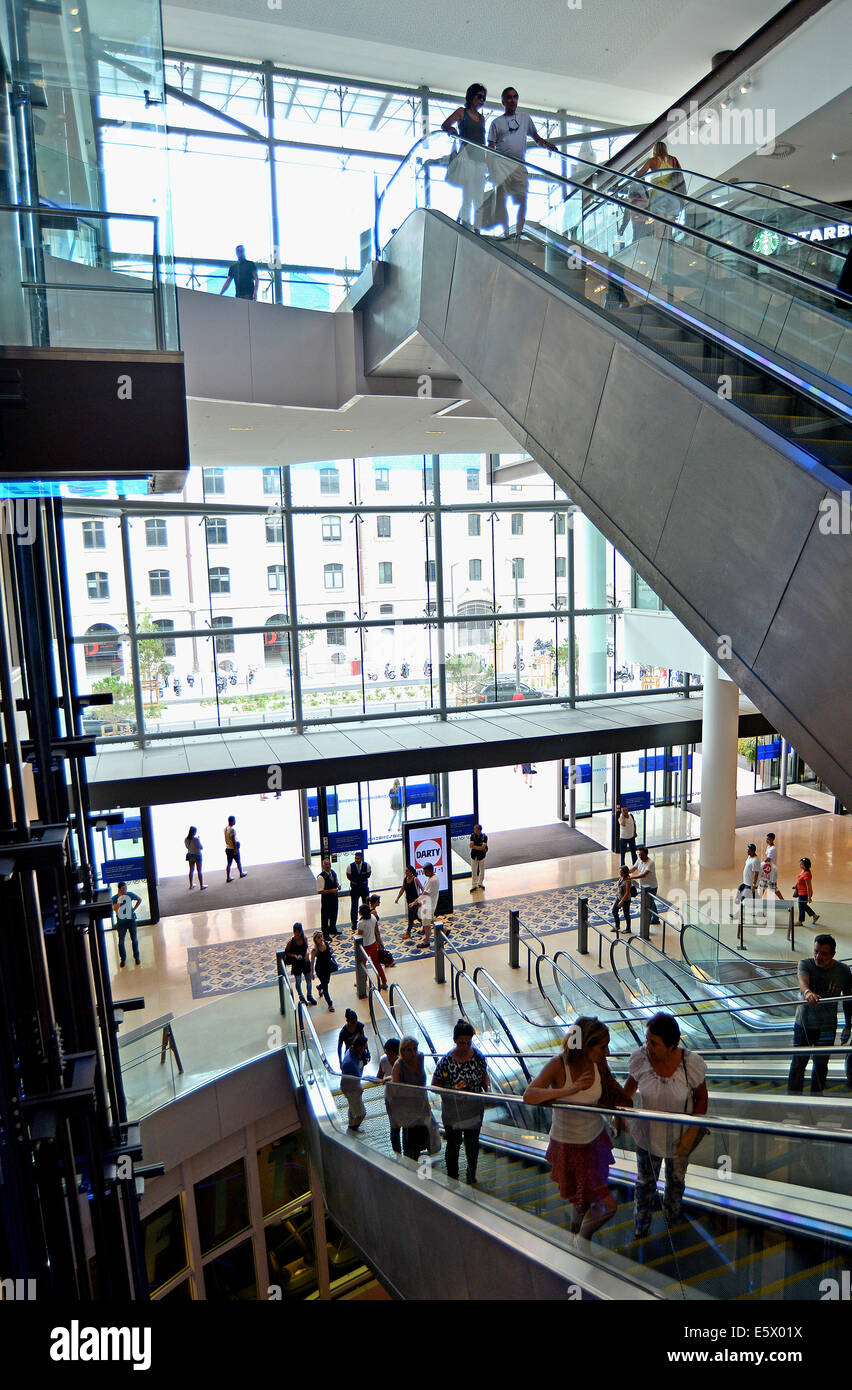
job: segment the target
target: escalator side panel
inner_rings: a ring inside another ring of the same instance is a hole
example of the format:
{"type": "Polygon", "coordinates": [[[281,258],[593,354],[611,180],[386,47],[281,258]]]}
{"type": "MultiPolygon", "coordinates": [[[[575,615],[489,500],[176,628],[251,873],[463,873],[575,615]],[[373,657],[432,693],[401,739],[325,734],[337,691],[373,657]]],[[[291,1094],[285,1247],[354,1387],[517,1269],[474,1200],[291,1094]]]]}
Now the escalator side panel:
{"type": "Polygon", "coordinates": [[[419,333],[607,536],[707,650],[717,654],[722,637],[731,641],[730,675],[844,801],[852,801],[852,730],[832,692],[844,688],[852,640],[842,607],[852,583],[852,556],[847,537],[823,534],[821,503],[829,497],[842,514],[841,481],[791,444],[677,369],[668,360],[557,288],[546,289],[540,275],[434,213],[415,211],[391,240],[385,281],[363,304],[366,370],[382,365],[413,332],[419,333]]]}

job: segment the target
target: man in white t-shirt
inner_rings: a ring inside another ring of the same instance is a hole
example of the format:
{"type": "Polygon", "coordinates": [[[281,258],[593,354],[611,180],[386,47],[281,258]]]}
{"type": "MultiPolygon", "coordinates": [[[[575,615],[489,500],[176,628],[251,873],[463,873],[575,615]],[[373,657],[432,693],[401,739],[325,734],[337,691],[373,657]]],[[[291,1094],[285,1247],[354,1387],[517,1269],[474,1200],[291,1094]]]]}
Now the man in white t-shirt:
{"type": "MultiPolygon", "coordinates": [[[[640,889],[644,885],[653,893],[658,893],[658,884],[654,860],[649,856],[647,848],[642,846],[638,848],[639,863],[630,870],[630,876],[637,884],[640,889]]],[[[654,924],[659,924],[660,920],[654,909],[655,905],[652,899],[650,922],[654,924]]]]}
{"type": "Polygon", "coordinates": [[[540,137],[530,115],[518,112],[518,92],[511,86],[504,89],[501,98],[505,115],[496,118],[491,124],[488,139],[489,148],[498,154],[519,161],[518,165],[499,163],[495,181],[498,197],[498,211],[495,221],[503,224],[505,235],[509,236],[507,196],[517,203],[518,211],[515,235],[519,239],[523,230],[526,213],[528,182],[526,169],[522,167],[529,139],[555,153],[556,146],[540,137]]]}
{"type": "Polygon", "coordinates": [[[761,866],[760,891],[762,898],[766,893],[768,888],[773,891],[777,899],[783,900],[783,895],[777,887],[778,874],[777,851],[774,832],[768,832],[766,838],[767,842],[761,866]]]}
{"type": "MultiPolygon", "coordinates": [[[[750,896],[753,901],[756,897],[761,874],[761,862],[757,856],[755,843],[750,843],[747,847],[747,857],[743,872],[743,879],[736,892],[735,899],[735,906],[739,907],[744,898],[750,896]]],[[[730,917],[734,918],[737,914],[732,912],[730,917]]]]}
{"type": "Polygon", "coordinates": [[[419,906],[422,937],[416,944],[420,949],[428,949],[440,890],[439,882],[432,865],[427,863],[423,868],[424,882],[424,888],[417,900],[419,906]]]}

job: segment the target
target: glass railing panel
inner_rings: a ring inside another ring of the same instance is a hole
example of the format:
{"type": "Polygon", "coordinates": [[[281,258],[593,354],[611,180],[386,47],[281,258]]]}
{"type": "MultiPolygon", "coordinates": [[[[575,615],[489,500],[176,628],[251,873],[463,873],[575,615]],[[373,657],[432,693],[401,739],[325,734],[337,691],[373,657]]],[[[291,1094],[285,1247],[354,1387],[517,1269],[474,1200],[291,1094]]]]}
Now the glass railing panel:
{"type": "MultiPolygon", "coordinates": [[[[573,184],[528,164],[530,199],[525,236],[504,241],[505,251],[547,275],[702,380],[714,384],[719,372],[755,374],[757,382],[750,395],[779,394],[779,411],[766,422],[841,473],[847,464],[835,445],[848,439],[852,411],[842,383],[852,372],[846,361],[848,323],[833,294],[812,278],[799,279],[753,247],[755,224],[725,212],[713,238],[657,213],[634,182],[620,180],[620,197],[595,195],[593,208],[573,184]],[[762,354],[768,348],[784,357],[774,370],[762,354]],[[806,391],[811,378],[823,385],[822,401],[806,391]],[[798,375],[805,370],[805,394],[798,375]],[[554,188],[569,198],[551,196],[554,188]]],[[[388,186],[378,209],[378,240],[382,247],[413,206],[429,207],[457,218],[460,191],[444,184],[446,147],[436,136],[420,143],[388,186]]],[[[516,162],[490,152],[486,158],[490,188],[484,194],[482,235],[502,232],[501,208],[494,205],[494,196],[521,168],[516,162]]],[[[835,265],[820,271],[826,284],[835,282],[835,265]]],[[[750,410],[748,392],[731,397],[750,410]]],[[[817,260],[828,252],[814,248],[817,260]]]]}

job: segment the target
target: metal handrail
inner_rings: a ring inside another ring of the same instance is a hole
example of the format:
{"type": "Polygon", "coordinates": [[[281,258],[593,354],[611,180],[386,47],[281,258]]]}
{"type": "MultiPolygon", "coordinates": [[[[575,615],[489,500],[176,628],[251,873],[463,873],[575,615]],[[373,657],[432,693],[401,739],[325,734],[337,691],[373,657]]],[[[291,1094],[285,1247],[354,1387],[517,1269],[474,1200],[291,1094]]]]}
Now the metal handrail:
{"type": "MultiPolygon", "coordinates": [[[[636,1107],[605,1107],[577,1104],[571,1101],[558,1100],[552,1103],[554,1107],[586,1115],[593,1113],[608,1117],[615,1116],[644,1119],[682,1127],[686,1121],[696,1122],[700,1119],[701,1125],[713,1129],[831,1142],[852,1143],[852,1131],[825,1130],[812,1126],[795,1125],[784,1123],[722,1118],[702,1114],[698,1116],[690,1112],[663,1112],[636,1107]]],[[[325,1053],[309,1012],[300,1000],[298,1007],[301,1027],[296,1031],[310,1036],[318,1057],[327,1075],[342,1078],[343,1073],[332,1066],[325,1053]]],[[[490,1092],[465,1092],[466,1098],[477,1099],[490,1106],[509,1105],[524,1105],[522,1096],[490,1092]]],[[[424,1086],[412,1085],[412,1089],[458,1100],[457,1091],[428,1084],[424,1086]]],[[[362,1084],[379,1084],[374,1077],[362,1079],[362,1084]]]]}
{"type": "MultiPolygon", "coordinates": [[[[496,157],[517,165],[549,182],[561,184],[582,196],[592,193],[597,200],[614,204],[622,210],[635,208],[635,203],[600,190],[592,190],[586,185],[568,177],[501,153],[496,157]]],[[[769,268],[775,273],[806,287],[809,291],[834,302],[837,294],[836,289],[827,287],[791,267],[772,264],[769,268]]],[[[766,269],[767,261],[746,248],[733,248],[730,244],[703,231],[690,228],[689,235],[717,248],[728,254],[732,253],[766,269]]],[[[376,235],[381,206],[392,185],[419,146],[434,138],[434,133],[422,137],[412,146],[378,197],[376,205],[376,235]]],[[[649,210],[647,214],[649,219],[678,231],[684,230],[677,221],[649,210]]],[[[737,213],[725,213],[730,217],[752,226],[773,231],[777,229],[737,213]]],[[[706,204],[690,195],[677,193],[678,199],[706,210],[706,204]]],[[[630,175],[618,174],[619,180],[635,182],[646,193],[648,185],[630,175]]],[[[483,148],[474,142],[460,141],[477,149],[483,148]]],[[[796,237],[812,251],[812,243],[796,237]]],[[[423,163],[440,163],[440,157],[423,163]]],[[[608,172],[595,164],[595,169],[602,173],[608,172]]]]}
{"type": "Polygon", "coordinates": [[[390,986],[388,1000],[389,1011],[399,1029],[399,1021],[396,1017],[396,1000],[400,999],[405,1009],[407,1009],[426,1041],[431,1055],[436,1058],[439,1054],[428,1031],[423,1023],[417,1010],[414,1009],[398,982],[393,982],[390,986]]]}
{"type": "Polygon", "coordinates": [[[456,1001],[463,1014],[467,1018],[462,1001],[458,992],[458,980],[462,977],[474,992],[481,1007],[493,1014],[509,1043],[512,1053],[516,1057],[527,1080],[531,1081],[531,1076],[511,1030],[498,1010],[484,994],[471,976],[464,972],[464,976],[458,975],[456,981],[456,1001]]]}

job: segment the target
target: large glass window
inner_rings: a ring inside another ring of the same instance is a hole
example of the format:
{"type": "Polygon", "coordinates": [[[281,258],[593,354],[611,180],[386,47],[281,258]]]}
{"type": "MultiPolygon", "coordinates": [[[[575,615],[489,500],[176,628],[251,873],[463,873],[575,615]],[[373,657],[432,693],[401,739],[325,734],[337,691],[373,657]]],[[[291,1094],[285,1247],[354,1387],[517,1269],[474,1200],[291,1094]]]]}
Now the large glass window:
{"type": "Polygon", "coordinates": [[[285,592],[286,588],[286,567],[282,564],[267,565],[267,587],[270,592],[285,592]]]}
{"type": "Polygon", "coordinates": [[[339,516],[334,515],[322,516],[322,540],[325,542],[336,542],[341,540],[341,520],[339,516]]]}
{"type": "Polygon", "coordinates": [[[379,572],[378,581],[380,585],[391,585],[393,582],[393,566],[391,562],[380,562],[378,568],[379,572]]]}
{"type": "Polygon", "coordinates": [[[478,513],[468,514],[468,533],[469,537],[479,537],[481,533],[481,518],[478,513]]]}
{"type": "Polygon", "coordinates": [[[376,466],[374,470],[374,478],[375,490],[378,492],[386,492],[390,490],[390,472],[389,468],[381,466],[376,466]]]}
{"type": "Polygon", "coordinates": [[[222,566],[217,566],[210,569],[209,574],[210,593],[219,595],[224,594],[230,594],[231,590],[230,568],[222,566]]]}
{"type": "Polygon", "coordinates": [[[339,564],[327,564],[323,566],[324,580],[324,587],[330,590],[343,588],[343,567],[339,564]]]}
{"type": "Polygon", "coordinates": [[[152,1292],[168,1282],[186,1268],[188,1264],[181,1198],[177,1196],[144,1219],[142,1223],[147,1278],[152,1292]]]}
{"type": "MultiPolygon", "coordinates": [[[[342,627],[330,626],[327,630],[326,637],[328,646],[333,647],[345,646],[346,630],[342,627]]],[[[343,622],[345,618],[345,610],[326,610],[326,622],[330,624],[343,622]]]]}
{"type": "Polygon", "coordinates": [[[206,520],[206,536],[208,545],[226,545],[228,541],[228,531],[227,520],[222,517],[208,517],[206,520]]]}
{"type": "Polygon", "coordinates": [[[145,520],[145,544],[150,548],[167,547],[167,524],[165,519],[159,518],[145,520]]]}
{"type": "Polygon", "coordinates": [[[267,544],[273,544],[282,545],[284,540],[284,529],[283,518],[279,516],[265,518],[265,538],[267,544]]]}
{"type": "Polygon", "coordinates": [[[89,550],[106,548],[105,529],[104,522],[96,520],[82,522],[83,547],[89,550]]]}
{"type": "MultiPolygon", "coordinates": [[[[233,636],[215,636],[215,649],[217,653],[225,655],[234,653],[235,649],[235,640],[233,636]]],[[[233,626],[233,618],[229,616],[217,615],[212,618],[211,623],[214,628],[229,628],[233,626]]]]}
{"type": "Polygon", "coordinates": [[[239,1159],[194,1185],[194,1194],[199,1240],[202,1252],[206,1254],[249,1227],[249,1214],[248,1197],[243,1160],[239,1159]]]}
{"type": "Polygon", "coordinates": [[[324,467],[320,469],[320,488],[321,494],[326,495],[338,494],[340,491],[340,475],[339,470],[335,467],[324,467]]]}
{"type": "Polygon", "coordinates": [[[271,495],[278,496],[280,492],[280,470],[277,468],[262,468],[262,485],[264,495],[271,495]]]}
{"type": "Polygon", "coordinates": [[[391,539],[391,515],[378,515],[376,519],[376,530],[377,538],[382,539],[391,539]]]}
{"type": "MultiPolygon", "coordinates": [[[[151,626],[156,631],[165,634],[173,631],[175,625],[173,619],[163,618],[158,619],[156,618],[151,620],[151,626]]],[[[176,653],[175,639],[164,635],[161,639],[160,645],[162,649],[162,655],[165,657],[174,657],[176,653]]]]}

